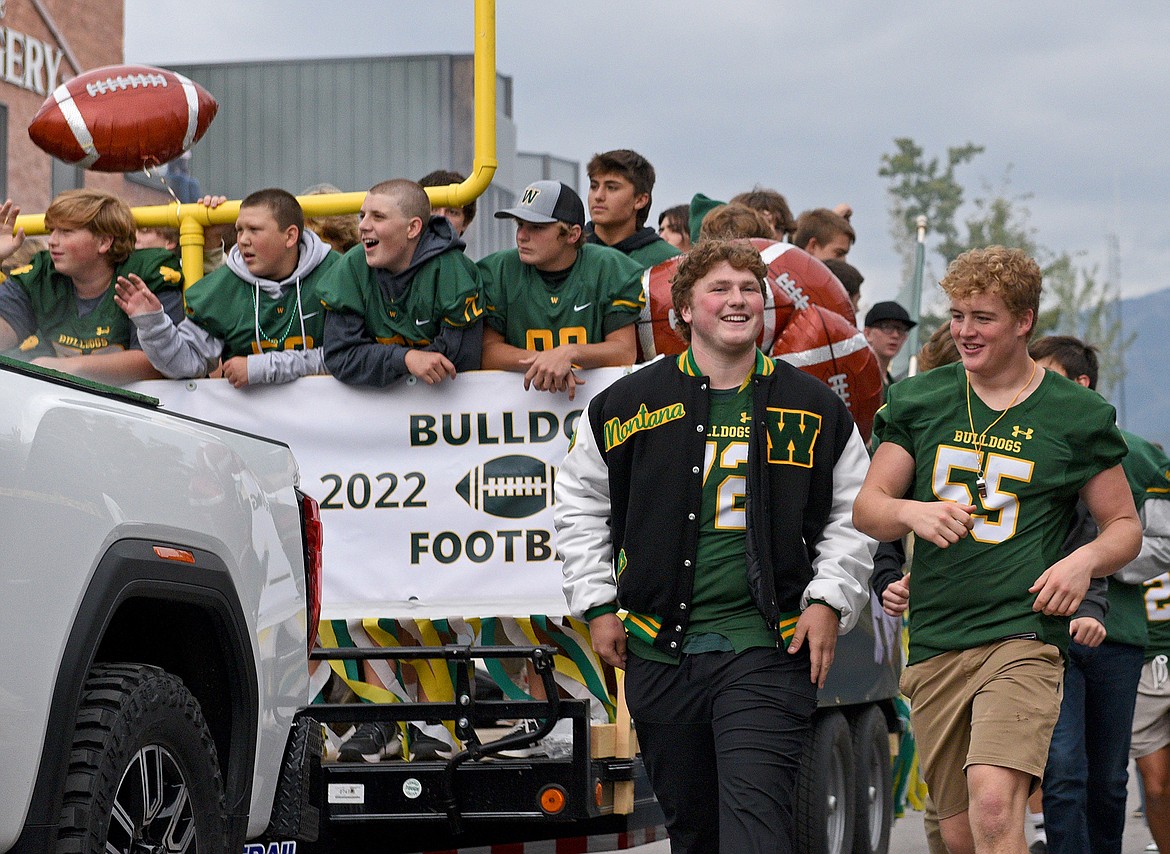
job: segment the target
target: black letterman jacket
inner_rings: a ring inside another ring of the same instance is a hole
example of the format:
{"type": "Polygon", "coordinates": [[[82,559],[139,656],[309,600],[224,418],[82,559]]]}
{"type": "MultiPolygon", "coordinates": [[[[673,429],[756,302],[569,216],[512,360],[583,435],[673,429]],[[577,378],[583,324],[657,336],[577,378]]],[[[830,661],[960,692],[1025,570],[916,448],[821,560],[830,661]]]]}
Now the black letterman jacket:
{"type": "MultiPolygon", "coordinates": [[[[626,629],[668,653],[677,655],[687,628],[697,550],[710,384],[700,373],[689,352],[649,364],[599,393],[583,413],[568,454],[557,475],[555,517],[558,550],[563,562],[564,588],[570,612],[583,620],[624,608],[626,629]]],[[[825,384],[793,367],[757,352],[756,370],[748,380],[755,384],[746,493],[746,568],[752,600],[774,631],[781,616],[802,610],[813,600],[826,603],[840,613],[840,631],[849,631],[869,599],[868,585],[875,542],[852,527],[852,505],[868,467],[868,453],[844,404],[825,384]]]]}

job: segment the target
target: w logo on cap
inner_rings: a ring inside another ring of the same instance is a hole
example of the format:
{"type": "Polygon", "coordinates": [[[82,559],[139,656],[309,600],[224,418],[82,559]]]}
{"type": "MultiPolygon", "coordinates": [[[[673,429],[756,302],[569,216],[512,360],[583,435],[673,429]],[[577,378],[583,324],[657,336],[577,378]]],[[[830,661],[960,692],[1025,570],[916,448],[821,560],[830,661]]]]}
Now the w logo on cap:
{"type": "Polygon", "coordinates": [[[533,186],[529,186],[524,192],[521,198],[521,204],[527,206],[532,205],[540,194],[541,190],[533,186]]]}

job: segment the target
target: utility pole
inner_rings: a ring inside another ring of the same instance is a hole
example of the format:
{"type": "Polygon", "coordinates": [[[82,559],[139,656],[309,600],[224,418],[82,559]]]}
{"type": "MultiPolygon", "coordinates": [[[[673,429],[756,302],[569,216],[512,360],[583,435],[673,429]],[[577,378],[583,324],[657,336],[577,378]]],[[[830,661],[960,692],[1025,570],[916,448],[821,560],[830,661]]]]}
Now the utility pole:
{"type": "MultiPolygon", "coordinates": [[[[1106,233],[1107,253],[1106,272],[1107,278],[1106,289],[1111,298],[1111,311],[1116,330],[1118,344],[1123,345],[1125,341],[1121,301],[1121,270],[1119,237],[1116,232],[1110,231],[1106,233]]],[[[1124,427],[1126,423],[1126,384],[1125,347],[1120,345],[1117,349],[1119,361],[1118,375],[1117,402],[1118,421],[1124,427]]]]}

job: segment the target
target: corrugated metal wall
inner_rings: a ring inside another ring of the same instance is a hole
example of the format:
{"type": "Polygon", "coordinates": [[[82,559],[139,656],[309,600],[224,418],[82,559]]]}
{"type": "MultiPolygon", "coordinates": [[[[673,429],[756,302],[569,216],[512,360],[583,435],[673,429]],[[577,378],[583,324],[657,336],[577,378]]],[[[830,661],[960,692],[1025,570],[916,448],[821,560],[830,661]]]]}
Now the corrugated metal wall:
{"type": "MultiPolygon", "coordinates": [[[[191,174],[198,179],[204,192],[240,198],[257,189],[276,185],[297,194],[315,183],[329,182],[346,191],[361,191],[386,178],[405,177],[416,179],[435,169],[453,169],[468,175],[475,159],[471,55],[429,55],[172,66],[204,87],[219,101],[219,112],[203,140],[192,150],[191,174]]],[[[511,77],[497,75],[497,158],[500,165],[489,191],[480,198],[476,220],[466,236],[473,258],[514,245],[511,223],[492,219],[494,211],[511,205],[515,198],[516,130],[511,118],[511,77]]]]}

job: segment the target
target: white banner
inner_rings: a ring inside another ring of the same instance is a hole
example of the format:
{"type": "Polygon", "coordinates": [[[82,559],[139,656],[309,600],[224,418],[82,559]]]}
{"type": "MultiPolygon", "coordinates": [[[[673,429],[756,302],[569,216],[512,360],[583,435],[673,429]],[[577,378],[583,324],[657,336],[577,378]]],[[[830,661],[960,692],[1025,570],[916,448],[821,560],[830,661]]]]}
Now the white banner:
{"type": "Polygon", "coordinates": [[[612,368],[585,372],[575,397],[524,390],[521,375],[494,371],[468,372],[434,387],[408,380],[385,390],[355,389],[328,377],[306,377],[284,386],[235,389],[225,380],[137,382],[131,389],[161,399],[164,408],[288,443],[300,465],[302,490],[320,502],[324,527],[324,618],[383,617],[406,618],[553,615],[565,613],[551,511],[553,482],[580,413],[590,397],[627,371],[612,368]]]}

